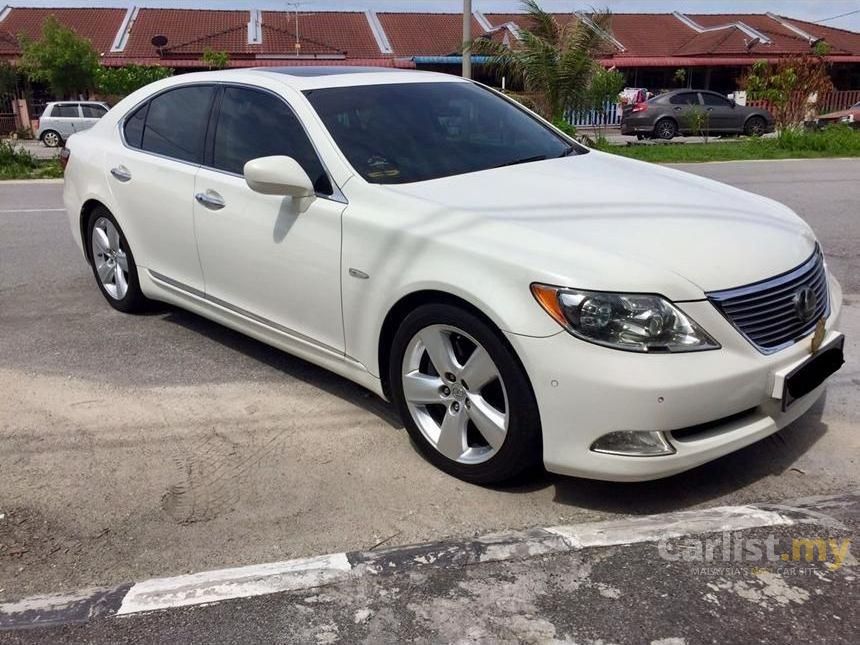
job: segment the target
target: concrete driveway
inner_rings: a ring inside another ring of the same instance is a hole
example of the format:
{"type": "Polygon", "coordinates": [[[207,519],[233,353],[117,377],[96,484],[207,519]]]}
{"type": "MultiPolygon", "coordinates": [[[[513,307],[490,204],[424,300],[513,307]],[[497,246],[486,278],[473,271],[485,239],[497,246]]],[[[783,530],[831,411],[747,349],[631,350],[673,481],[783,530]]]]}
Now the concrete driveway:
{"type": "Polygon", "coordinates": [[[779,500],[846,491],[857,487],[860,428],[858,345],[860,334],[860,225],[858,218],[860,160],[832,160],[692,165],[685,168],[786,202],[807,219],[822,239],[828,262],[845,287],[844,325],[848,363],[832,380],[826,400],[789,428],[755,445],[686,474],[647,484],[611,484],[540,474],[507,488],[478,488],[447,477],[423,461],[410,444],[390,406],[351,383],[189,313],[166,307],[149,315],[133,317],[117,313],[103,301],[84,262],[72,244],[57,183],[0,183],[0,566],[0,600],[38,593],[344,550],[358,550],[504,530],[716,505],[779,500]]]}

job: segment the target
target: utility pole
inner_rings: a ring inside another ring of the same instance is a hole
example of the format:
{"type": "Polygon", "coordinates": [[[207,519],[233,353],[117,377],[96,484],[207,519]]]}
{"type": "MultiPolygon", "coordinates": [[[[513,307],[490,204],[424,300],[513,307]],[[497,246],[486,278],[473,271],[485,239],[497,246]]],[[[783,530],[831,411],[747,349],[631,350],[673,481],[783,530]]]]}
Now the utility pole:
{"type": "Polygon", "coordinates": [[[471,54],[470,49],[472,37],[471,32],[471,21],[472,17],[471,0],[464,0],[463,5],[463,42],[462,65],[462,76],[465,78],[471,78],[471,54]]]}

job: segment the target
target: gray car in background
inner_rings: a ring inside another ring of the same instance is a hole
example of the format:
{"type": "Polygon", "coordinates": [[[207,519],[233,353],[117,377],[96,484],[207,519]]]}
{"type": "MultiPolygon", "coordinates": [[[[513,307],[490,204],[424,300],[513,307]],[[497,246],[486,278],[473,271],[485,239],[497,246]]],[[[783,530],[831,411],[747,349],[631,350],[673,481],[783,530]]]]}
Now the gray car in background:
{"type": "Polygon", "coordinates": [[[621,123],[621,134],[626,135],[635,135],[639,138],[650,138],[671,139],[677,135],[722,134],[744,134],[750,136],[758,136],[773,131],[774,123],[772,115],[766,109],[742,106],[714,91],[683,89],[661,94],[646,101],[625,106],[621,123]]]}
{"type": "Polygon", "coordinates": [[[48,103],[39,120],[39,125],[36,137],[49,147],[56,147],[62,144],[68,137],[77,132],[91,128],[109,110],[109,106],[105,103],[93,101],[65,101],[48,103]]]}

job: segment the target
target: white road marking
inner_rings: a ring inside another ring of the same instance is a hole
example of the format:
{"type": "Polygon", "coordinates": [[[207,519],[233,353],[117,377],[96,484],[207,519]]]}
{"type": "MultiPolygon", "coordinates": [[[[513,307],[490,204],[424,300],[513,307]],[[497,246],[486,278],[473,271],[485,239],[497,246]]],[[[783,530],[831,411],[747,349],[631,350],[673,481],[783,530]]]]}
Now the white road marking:
{"type": "Polygon", "coordinates": [[[47,212],[65,212],[66,209],[62,208],[45,208],[43,209],[0,209],[0,214],[17,213],[24,213],[47,212]]]}
{"type": "Polygon", "coordinates": [[[274,563],[218,570],[167,578],[153,579],[133,585],[125,597],[117,615],[122,615],[167,608],[193,605],[315,587],[341,580],[348,576],[352,568],[344,552],[321,556],[274,563]]]}
{"type": "Polygon", "coordinates": [[[728,506],[670,513],[575,525],[551,527],[545,530],[563,537],[573,549],[592,547],[612,546],[646,542],[695,534],[740,530],[771,526],[783,526],[795,524],[793,520],[779,513],[750,506],[728,506]]]}

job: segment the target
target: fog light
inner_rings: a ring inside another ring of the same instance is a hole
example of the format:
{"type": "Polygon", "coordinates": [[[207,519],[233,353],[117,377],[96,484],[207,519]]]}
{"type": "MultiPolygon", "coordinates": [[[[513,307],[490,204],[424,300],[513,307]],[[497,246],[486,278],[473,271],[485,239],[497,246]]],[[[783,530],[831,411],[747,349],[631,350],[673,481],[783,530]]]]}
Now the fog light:
{"type": "Polygon", "coordinates": [[[663,432],[657,431],[616,431],[604,435],[596,440],[591,446],[591,450],[602,453],[629,456],[653,456],[674,454],[675,450],[666,439],[663,432]]]}

